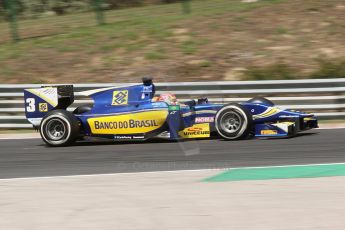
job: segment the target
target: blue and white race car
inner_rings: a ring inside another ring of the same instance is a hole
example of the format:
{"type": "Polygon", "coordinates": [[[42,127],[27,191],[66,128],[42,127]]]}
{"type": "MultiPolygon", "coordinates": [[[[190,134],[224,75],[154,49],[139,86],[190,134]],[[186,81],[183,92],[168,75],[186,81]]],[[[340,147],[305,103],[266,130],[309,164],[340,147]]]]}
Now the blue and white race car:
{"type": "Polygon", "coordinates": [[[77,140],[87,137],[107,138],[114,140],[145,140],[155,137],[164,137],[174,140],[205,138],[213,136],[218,136],[226,140],[236,140],[251,137],[291,137],[302,131],[318,127],[317,118],[312,114],[277,108],[270,100],[258,97],[242,103],[216,104],[209,103],[206,98],[184,102],[178,102],[172,95],[155,98],[155,86],[150,78],[143,78],[143,84],[98,89],[86,91],[78,94],[90,97],[94,102],[92,106],[81,106],[70,112],[66,110],[74,101],[74,94],[73,85],[65,85],[28,89],[24,90],[26,118],[39,131],[44,142],[51,146],[63,146],[70,145],[77,140]]]}

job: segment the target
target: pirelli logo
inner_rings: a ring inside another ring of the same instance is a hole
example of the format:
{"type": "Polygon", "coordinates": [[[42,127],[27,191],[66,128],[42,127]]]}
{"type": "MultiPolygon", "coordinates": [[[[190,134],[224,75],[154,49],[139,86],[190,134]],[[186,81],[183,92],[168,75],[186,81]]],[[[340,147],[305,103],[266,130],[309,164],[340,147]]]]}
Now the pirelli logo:
{"type": "Polygon", "coordinates": [[[277,130],[261,130],[261,135],[277,135],[278,134],[277,130]]]}

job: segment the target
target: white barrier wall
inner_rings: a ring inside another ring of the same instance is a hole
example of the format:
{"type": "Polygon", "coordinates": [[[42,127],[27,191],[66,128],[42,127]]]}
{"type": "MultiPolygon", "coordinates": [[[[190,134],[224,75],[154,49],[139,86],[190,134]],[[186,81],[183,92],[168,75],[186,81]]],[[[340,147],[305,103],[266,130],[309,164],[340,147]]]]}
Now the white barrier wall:
{"type": "MultiPolygon", "coordinates": [[[[181,82],[155,83],[157,90],[157,94],[165,92],[170,92],[177,95],[180,101],[194,99],[201,97],[208,97],[210,102],[217,103],[225,103],[246,101],[255,96],[264,96],[271,100],[280,107],[301,110],[306,110],[315,113],[321,119],[345,119],[345,78],[337,79],[323,79],[264,81],[227,81],[205,82],[181,82]]],[[[0,84],[0,128],[31,128],[32,126],[26,120],[24,114],[23,90],[26,88],[37,88],[42,86],[37,84],[0,84]]],[[[125,85],[122,83],[109,83],[105,84],[74,84],[76,98],[75,102],[70,109],[72,110],[79,105],[93,103],[90,99],[81,97],[77,92],[98,88],[125,85]]]]}

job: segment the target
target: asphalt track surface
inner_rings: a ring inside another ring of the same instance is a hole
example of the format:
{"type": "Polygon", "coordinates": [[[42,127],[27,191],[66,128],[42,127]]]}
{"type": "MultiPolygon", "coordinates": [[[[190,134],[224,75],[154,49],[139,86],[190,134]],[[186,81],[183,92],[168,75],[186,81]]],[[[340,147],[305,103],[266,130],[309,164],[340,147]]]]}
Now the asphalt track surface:
{"type": "Polygon", "coordinates": [[[206,140],[197,140],[181,142],[171,142],[160,140],[155,140],[148,142],[131,143],[111,142],[90,143],[86,142],[78,143],[70,147],[53,148],[45,146],[41,139],[11,140],[0,140],[0,179],[11,178],[36,177],[99,174],[133,172],[179,170],[263,166],[289,165],[302,164],[345,163],[345,129],[334,129],[332,130],[312,130],[290,139],[257,139],[237,141],[225,141],[220,139],[206,140]]]}

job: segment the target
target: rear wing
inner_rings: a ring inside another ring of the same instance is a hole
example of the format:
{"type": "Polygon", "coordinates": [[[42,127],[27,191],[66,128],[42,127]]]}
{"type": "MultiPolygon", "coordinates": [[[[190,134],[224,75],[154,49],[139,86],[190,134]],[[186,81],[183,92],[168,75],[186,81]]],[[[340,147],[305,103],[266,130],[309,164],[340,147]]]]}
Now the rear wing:
{"type": "Polygon", "coordinates": [[[42,118],[46,115],[47,112],[57,109],[65,109],[69,106],[74,102],[74,92],[73,85],[60,85],[58,86],[44,86],[40,88],[30,89],[25,89],[24,92],[25,114],[27,119],[35,126],[39,126],[42,118]]]}

